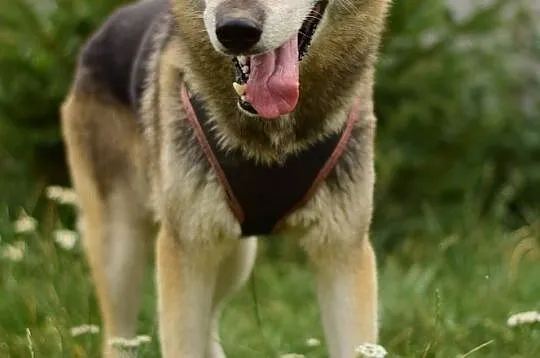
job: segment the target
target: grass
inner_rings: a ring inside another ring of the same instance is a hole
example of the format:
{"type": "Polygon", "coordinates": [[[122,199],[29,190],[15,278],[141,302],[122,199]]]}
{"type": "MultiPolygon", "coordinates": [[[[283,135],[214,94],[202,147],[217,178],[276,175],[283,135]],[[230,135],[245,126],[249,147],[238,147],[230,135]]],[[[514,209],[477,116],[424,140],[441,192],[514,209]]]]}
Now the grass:
{"type": "MultiPolygon", "coordinates": [[[[534,224],[513,232],[506,231],[490,219],[451,228],[405,238],[399,248],[380,260],[381,343],[389,352],[388,357],[458,357],[529,358],[540,357],[540,323],[509,327],[506,322],[511,313],[540,309],[540,233],[534,224]]],[[[36,232],[16,234],[6,212],[0,213],[0,251],[16,241],[24,241],[26,249],[20,262],[0,257],[0,357],[12,358],[21,357],[99,357],[100,335],[88,334],[72,337],[69,328],[83,324],[101,325],[86,262],[79,242],[72,250],[67,250],[54,241],[51,232],[61,224],[55,208],[42,217],[36,232]]],[[[310,358],[326,357],[310,271],[303,260],[269,259],[267,255],[261,255],[252,282],[234,297],[223,315],[222,336],[228,357],[275,357],[287,353],[298,353],[310,358]],[[312,348],[305,341],[310,338],[317,338],[323,343],[312,348]]],[[[138,348],[141,357],[159,357],[158,351],[152,272],[149,267],[143,310],[138,333],[152,336],[152,342],[138,348]]]]}

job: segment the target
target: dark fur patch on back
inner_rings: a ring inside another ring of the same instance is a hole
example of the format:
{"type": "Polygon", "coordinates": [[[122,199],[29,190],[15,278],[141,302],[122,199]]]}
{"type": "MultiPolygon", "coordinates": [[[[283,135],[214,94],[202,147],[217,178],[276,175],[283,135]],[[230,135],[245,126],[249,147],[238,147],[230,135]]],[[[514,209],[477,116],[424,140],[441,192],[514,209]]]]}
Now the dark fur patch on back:
{"type": "Polygon", "coordinates": [[[95,92],[108,91],[117,100],[123,104],[130,106],[134,105],[133,96],[137,97],[141,91],[141,66],[145,63],[141,56],[148,55],[149,43],[151,39],[150,30],[154,28],[153,24],[159,19],[160,15],[165,13],[169,7],[169,0],[155,0],[151,1],[141,1],[121,8],[111,15],[98,31],[93,35],[83,48],[80,54],[79,67],[83,71],[84,78],[79,78],[78,84],[80,89],[87,92],[95,92]],[[140,82],[137,84],[133,83],[134,80],[140,82]]]}
{"type": "Polygon", "coordinates": [[[169,0],[148,0],[134,3],[120,8],[110,16],[100,28],[93,34],[80,51],[78,67],[74,87],[76,98],[92,104],[82,108],[78,120],[82,126],[79,131],[83,141],[100,193],[105,196],[117,179],[131,173],[131,165],[129,157],[109,133],[113,133],[121,139],[130,132],[138,129],[136,121],[130,118],[138,118],[139,104],[146,80],[148,60],[153,51],[159,51],[154,42],[157,33],[168,29],[161,24],[168,18],[169,0]]]}

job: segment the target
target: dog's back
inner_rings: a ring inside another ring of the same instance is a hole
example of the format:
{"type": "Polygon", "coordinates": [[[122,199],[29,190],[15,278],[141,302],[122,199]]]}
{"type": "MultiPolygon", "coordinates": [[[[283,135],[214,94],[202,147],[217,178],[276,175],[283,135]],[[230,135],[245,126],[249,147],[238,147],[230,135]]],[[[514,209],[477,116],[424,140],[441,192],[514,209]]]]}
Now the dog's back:
{"type": "MultiPolygon", "coordinates": [[[[112,95],[114,99],[126,105],[136,106],[141,93],[141,86],[144,80],[145,61],[148,56],[148,50],[151,45],[151,41],[160,19],[168,9],[168,0],[143,0],[132,4],[124,6],[113,13],[95,34],[89,39],[80,52],[80,59],[78,65],[78,71],[84,78],[79,78],[76,83],[82,85],[89,84],[96,87],[93,90],[112,95]]],[[[91,88],[81,90],[92,90],[91,88]]]]}

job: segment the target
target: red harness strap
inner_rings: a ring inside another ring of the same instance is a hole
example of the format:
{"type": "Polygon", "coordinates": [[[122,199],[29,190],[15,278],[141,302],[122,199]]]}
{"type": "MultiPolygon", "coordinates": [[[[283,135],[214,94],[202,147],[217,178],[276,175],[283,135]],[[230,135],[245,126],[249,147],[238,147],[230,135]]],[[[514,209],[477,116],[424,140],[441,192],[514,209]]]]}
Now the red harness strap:
{"type": "MultiPolygon", "coordinates": [[[[199,118],[195,109],[188,91],[185,85],[181,88],[181,97],[188,121],[193,129],[195,136],[211,167],[217,176],[226,194],[228,204],[230,208],[242,227],[243,235],[261,235],[271,233],[277,229],[290,214],[304,205],[312,198],[322,183],[334,169],[341,156],[345,150],[355,124],[358,120],[360,108],[360,100],[354,101],[347,121],[339,139],[328,156],[324,163],[317,172],[307,190],[303,189],[303,195],[297,197],[295,204],[278,213],[279,218],[273,213],[273,218],[264,218],[262,219],[272,221],[271,225],[259,224],[255,224],[255,230],[252,223],[245,223],[246,214],[231,185],[229,179],[220,162],[215,152],[216,148],[212,149],[207,133],[201,124],[203,118],[199,118]],[[257,227],[262,225],[264,228],[257,227]]],[[[248,166],[255,166],[252,162],[248,166]]],[[[257,221],[257,217],[255,219],[251,221],[257,221]]]]}
{"type": "Polygon", "coordinates": [[[216,174],[225,191],[230,208],[237,219],[241,224],[244,220],[244,212],[235,195],[220,164],[211,148],[192,105],[188,91],[185,85],[182,85],[181,96],[184,108],[185,109],[187,118],[193,129],[197,139],[208,160],[210,165],[216,174]]]}
{"type": "Polygon", "coordinates": [[[339,141],[331,155],[328,159],[315,178],[312,184],[300,201],[275,224],[274,229],[278,228],[282,223],[290,214],[304,205],[313,197],[317,190],[331,172],[335,167],[345,150],[355,124],[358,120],[360,108],[360,100],[357,98],[352,105],[345,128],[339,141]]]}

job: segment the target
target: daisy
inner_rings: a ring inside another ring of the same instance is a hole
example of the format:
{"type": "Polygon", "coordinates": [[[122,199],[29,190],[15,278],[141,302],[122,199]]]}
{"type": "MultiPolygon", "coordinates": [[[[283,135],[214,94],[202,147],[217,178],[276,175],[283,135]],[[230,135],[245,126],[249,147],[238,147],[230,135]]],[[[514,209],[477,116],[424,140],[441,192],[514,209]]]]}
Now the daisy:
{"type": "Polygon", "coordinates": [[[14,262],[18,262],[22,260],[25,254],[26,249],[26,245],[24,241],[19,241],[11,245],[7,245],[2,249],[1,254],[2,258],[14,262]]]}
{"type": "Polygon", "coordinates": [[[57,230],[53,232],[54,240],[62,249],[68,251],[72,249],[73,249],[76,244],[78,239],[78,235],[75,231],[69,230],[57,230]]]}
{"type": "Polygon", "coordinates": [[[14,228],[16,233],[21,234],[28,233],[32,233],[36,230],[38,223],[36,219],[30,216],[23,210],[21,214],[14,224],[14,228]]]}
{"type": "Polygon", "coordinates": [[[511,327],[513,327],[526,324],[530,324],[538,322],[540,322],[540,312],[536,311],[526,311],[524,312],[518,313],[510,316],[507,321],[507,325],[511,327]]]}
{"type": "Polygon", "coordinates": [[[121,337],[113,338],[109,339],[108,344],[111,346],[119,348],[134,348],[138,347],[143,344],[150,343],[151,341],[151,337],[147,335],[140,335],[132,339],[122,338],[121,337]]]}
{"type": "Polygon", "coordinates": [[[364,343],[356,348],[355,350],[357,354],[357,358],[384,358],[387,354],[387,352],[384,347],[380,346],[380,345],[369,343],[364,343]]]}
{"type": "Polygon", "coordinates": [[[72,205],[76,205],[77,201],[77,195],[73,190],[69,188],[65,188],[58,186],[50,186],[46,188],[45,193],[47,198],[60,204],[72,205]]]}
{"type": "Polygon", "coordinates": [[[83,324],[83,325],[72,327],[70,331],[72,336],[75,337],[85,334],[98,334],[100,330],[98,326],[94,325],[83,324]]]}

